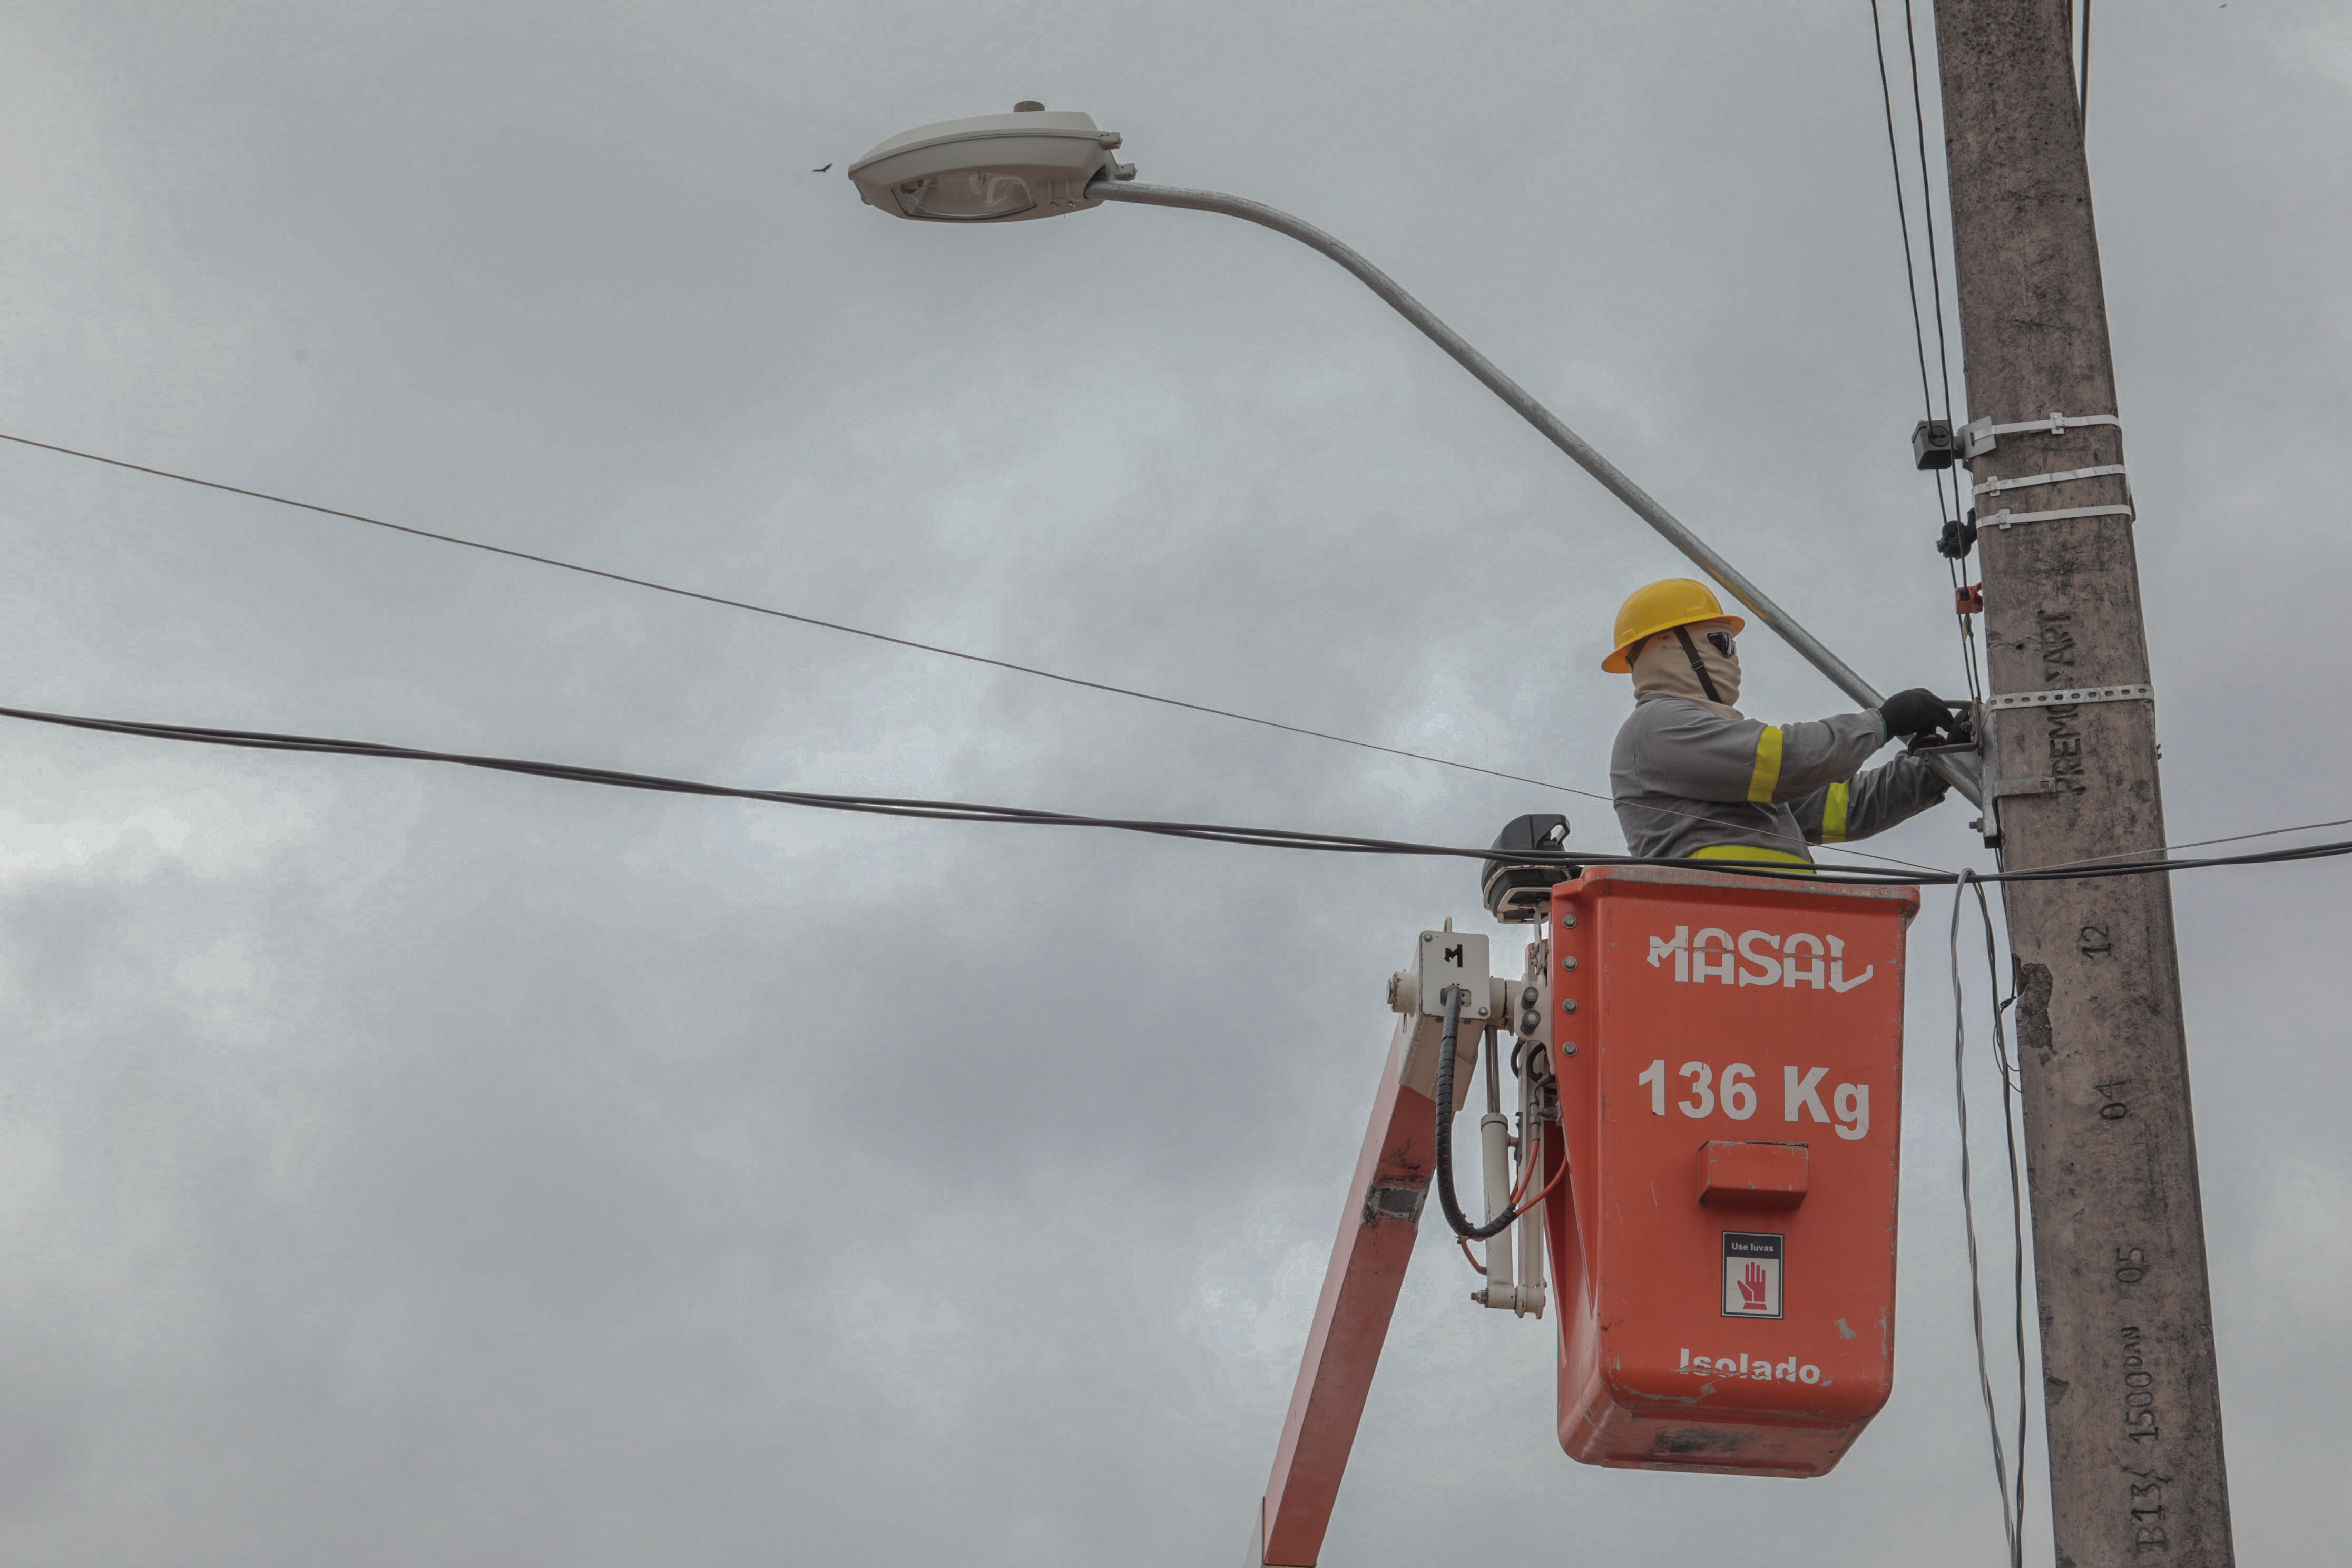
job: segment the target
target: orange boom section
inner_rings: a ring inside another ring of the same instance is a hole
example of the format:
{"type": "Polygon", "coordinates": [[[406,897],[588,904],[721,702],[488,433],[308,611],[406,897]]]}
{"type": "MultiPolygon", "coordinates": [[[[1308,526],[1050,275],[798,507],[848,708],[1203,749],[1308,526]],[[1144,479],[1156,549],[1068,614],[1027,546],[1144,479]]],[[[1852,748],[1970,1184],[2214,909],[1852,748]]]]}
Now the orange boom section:
{"type": "Polygon", "coordinates": [[[1559,1297],[1559,1439],[1572,1458],[1606,1466],[1790,1477],[1830,1471],[1890,1395],[1893,1355],[1905,931],[1920,901],[1915,889],[1755,879],[1694,869],[1608,867],[1556,887],[1550,905],[1550,1030],[1571,1173],[1548,1205],[1549,1245],[1559,1297]]]}

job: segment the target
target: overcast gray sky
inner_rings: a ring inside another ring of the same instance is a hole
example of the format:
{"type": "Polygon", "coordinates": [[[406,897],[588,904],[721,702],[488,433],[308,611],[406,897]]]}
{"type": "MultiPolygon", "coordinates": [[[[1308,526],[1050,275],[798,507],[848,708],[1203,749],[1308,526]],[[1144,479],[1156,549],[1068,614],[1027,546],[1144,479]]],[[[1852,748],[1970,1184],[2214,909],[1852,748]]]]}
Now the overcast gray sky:
{"type": "MultiPolygon", "coordinates": [[[[857,205],[841,166],[898,129],[1037,98],[1119,129],[1145,179],[1241,191],[1322,223],[1392,271],[1886,688],[1960,682],[1931,499],[1906,460],[1917,387],[1866,5],[672,3],[35,4],[0,15],[0,429],[1595,790],[1627,691],[1595,668],[1618,598],[1680,560],[1366,292],[1298,246],[1224,218],[1127,208],[978,233],[892,222],[857,205]]],[[[1231,1563],[1242,1556],[1388,1033],[1382,983],[1423,925],[1479,917],[1472,870],[1083,833],[862,820],[384,763],[259,756],[0,727],[0,1561],[10,1564],[1231,1563]]],[[[0,703],[536,756],[740,783],[1482,842],[1517,812],[1565,808],[1583,847],[1621,847],[1606,806],[550,572],[20,448],[0,449],[0,703]]],[[[2089,130],[2177,840],[2352,815],[2338,683],[2352,322],[2352,23],[2338,5],[2099,6],[2089,130]]],[[[1840,1470],[1808,1485],[1588,1470],[1553,1439],[1552,1327],[1477,1312],[1453,1249],[1425,1234],[1339,1503],[1328,1563],[1421,1563],[1477,1549],[1528,1561],[1984,1564],[2002,1551],[1968,1326],[1939,892],[1914,931],[1896,1394],[1840,1470]]],[[[2352,1302],[2342,862],[2182,878],[2178,895],[2238,1535],[2246,1563],[2313,1563],[2338,1539],[2352,1302]]],[[[1801,719],[1845,705],[1790,653],[1749,638],[1747,710],[1801,719]]],[[[1872,847],[1942,866],[1987,863],[1957,803],[1872,847]]],[[[2037,1437],[2030,1527],[2048,1555],[2037,1437]]]]}

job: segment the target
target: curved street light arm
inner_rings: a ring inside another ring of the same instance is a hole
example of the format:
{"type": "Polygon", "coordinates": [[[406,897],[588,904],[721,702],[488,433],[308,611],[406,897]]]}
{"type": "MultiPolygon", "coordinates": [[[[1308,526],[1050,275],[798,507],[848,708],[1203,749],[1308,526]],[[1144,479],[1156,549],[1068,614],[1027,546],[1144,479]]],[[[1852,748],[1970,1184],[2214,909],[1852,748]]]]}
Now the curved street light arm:
{"type": "MultiPolygon", "coordinates": [[[[1357,251],[1319,228],[1270,205],[1217,192],[1098,179],[1087,185],[1085,195],[1103,200],[1212,212],[1244,219],[1291,237],[1323,254],[1358,279],[1584,469],[1862,707],[1875,710],[1885,700],[1876,689],[1637,484],[1402,287],[1357,251]]],[[[1972,801],[1982,805],[1975,774],[1948,753],[1925,759],[1972,801]]]]}

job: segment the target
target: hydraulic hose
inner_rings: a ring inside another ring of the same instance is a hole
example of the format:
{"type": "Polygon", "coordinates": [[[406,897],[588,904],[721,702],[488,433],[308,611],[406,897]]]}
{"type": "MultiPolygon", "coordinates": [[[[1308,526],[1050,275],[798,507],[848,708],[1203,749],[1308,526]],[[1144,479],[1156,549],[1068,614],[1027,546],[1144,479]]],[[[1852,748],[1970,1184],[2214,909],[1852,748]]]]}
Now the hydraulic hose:
{"type": "Polygon", "coordinates": [[[1466,993],[1459,985],[1446,987],[1442,994],[1445,1007],[1436,1097],[1436,1151],[1437,1184],[1442,1211],[1454,1232],[1464,1240],[1486,1240],[1501,1233],[1518,1217],[1520,1210],[1507,1203],[1496,1218],[1481,1226],[1472,1226],[1461,1211],[1455,1192],[1450,1133],[1454,1119],[1454,1083],[1461,1007],[1466,993]]]}

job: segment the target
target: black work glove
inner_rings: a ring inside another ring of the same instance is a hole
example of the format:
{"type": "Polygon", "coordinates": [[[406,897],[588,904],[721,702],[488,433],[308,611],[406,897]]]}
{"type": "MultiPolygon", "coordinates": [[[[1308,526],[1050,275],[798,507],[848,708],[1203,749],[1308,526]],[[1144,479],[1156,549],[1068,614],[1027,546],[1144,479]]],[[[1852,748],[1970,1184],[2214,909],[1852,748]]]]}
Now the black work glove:
{"type": "Polygon", "coordinates": [[[1915,688],[1898,693],[1885,700],[1879,710],[1889,737],[1902,737],[1939,731],[1950,722],[1950,705],[1924,688],[1915,688]]]}
{"type": "Polygon", "coordinates": [[[1924,749],[1972,744],[1974,740],[1969,710],[1958,708],[1944,723],[1944,732],[1924,731],[1911,737],[1907,743],[1907,750],[1915,753],[1924,749]]]}

